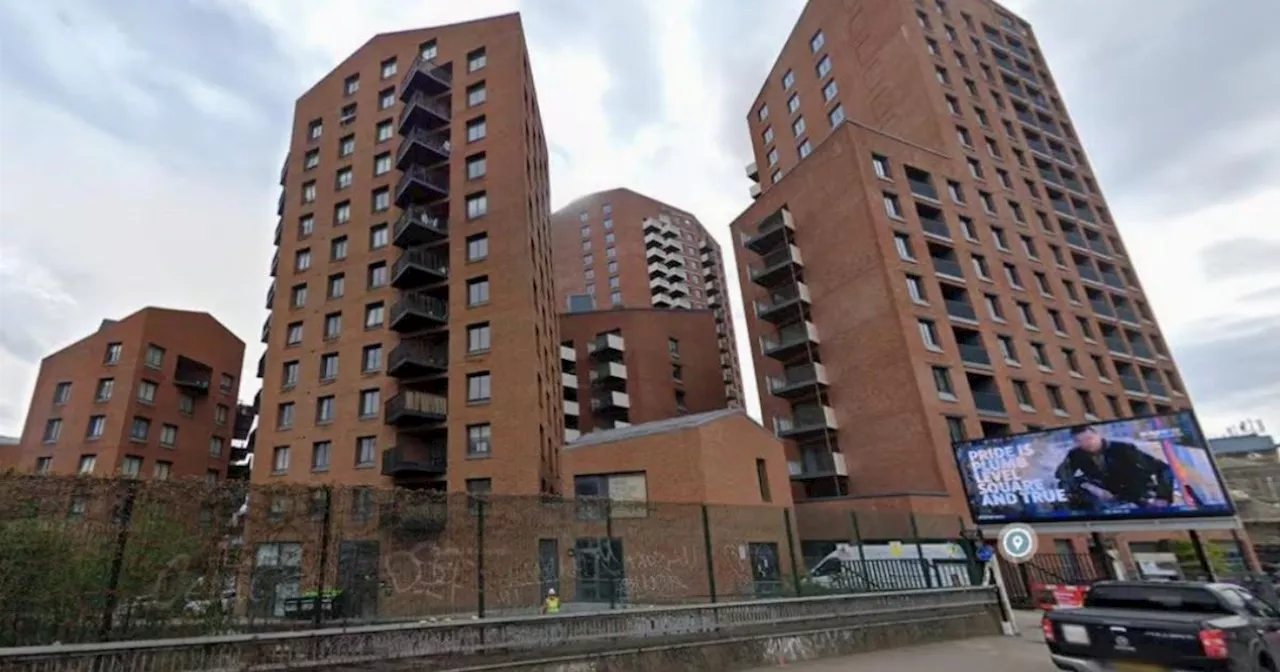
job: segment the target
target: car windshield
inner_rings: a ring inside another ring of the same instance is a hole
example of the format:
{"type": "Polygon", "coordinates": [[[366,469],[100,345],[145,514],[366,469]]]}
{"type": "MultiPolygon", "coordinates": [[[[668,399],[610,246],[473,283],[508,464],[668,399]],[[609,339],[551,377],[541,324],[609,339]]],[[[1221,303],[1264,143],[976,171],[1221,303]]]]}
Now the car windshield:
{"type": "Polygon", "coordinates": [[[1207,589],[1191,587],[1147,585],[1114,585],[1100,584],[1093,587],[1086,595],[1084,606],[1089,607],[1151,611],[1226,614],[1233,613],[1214,593],[1207,589]]]}

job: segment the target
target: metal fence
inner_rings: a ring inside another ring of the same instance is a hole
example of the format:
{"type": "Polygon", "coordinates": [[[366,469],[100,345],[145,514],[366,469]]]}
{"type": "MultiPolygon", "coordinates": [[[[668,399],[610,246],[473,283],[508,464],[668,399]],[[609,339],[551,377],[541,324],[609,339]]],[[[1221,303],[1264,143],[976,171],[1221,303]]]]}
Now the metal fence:
{"type": "Polygon", "coordinates": [[[352,487],[122,480],[0,474],[0,647],[11,646],[305,629],[326,626],[489,618],[536,614],[548,590],[558,591],[564,613],[958,585],[918,559],[863,559],[860,580],[821,582],[807,577],[792,511],[778,506],[731,506],[435,493],[417,490],[352,487]]]}
{"type": "Polygon", "coordinates": [[[1041,587],[1048,585],[1088,585],[1109,578],[1102,560],[1089,553],[1039,553],[1027,563],[1012,564],[1003,559],[999,560],[1007,592],[1012,605],[1019,608],[1030,608],[1038,605],[1041,597],[1035,593],[1041,587]]]}

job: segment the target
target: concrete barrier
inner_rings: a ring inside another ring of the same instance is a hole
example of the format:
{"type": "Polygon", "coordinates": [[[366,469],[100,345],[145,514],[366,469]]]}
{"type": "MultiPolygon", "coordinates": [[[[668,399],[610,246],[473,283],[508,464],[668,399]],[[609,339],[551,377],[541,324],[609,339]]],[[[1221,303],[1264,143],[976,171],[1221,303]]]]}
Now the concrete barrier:
{"type": "Polygon", "coordinates": [[[394,670],[524,669],[563,672],[578,671],[730,669],[999,632],[996,597],[990,588],[964,588],[753,601],[559,616],[492,619],[447,623],[415,623],[279,633],[0,649],[0,671],[79,672],[224,670],[230,672],[289,669],[394,670]]]}

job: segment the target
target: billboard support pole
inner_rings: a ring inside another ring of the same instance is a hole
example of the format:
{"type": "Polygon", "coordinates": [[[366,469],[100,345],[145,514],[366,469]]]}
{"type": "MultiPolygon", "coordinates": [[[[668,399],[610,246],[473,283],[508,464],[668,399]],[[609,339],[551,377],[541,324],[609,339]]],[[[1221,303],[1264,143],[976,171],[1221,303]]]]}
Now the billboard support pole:
{"type": "Polygon", "coordinates": [[[1216,574],[1210,562],[1202,540],[1197,530],[1187,530],[1196,555],[1202,570],[1208,576],[1209,582],[1217,582],[1216,574]]]}
{"type": "Polygon", "coordinates": [[[862,573],[862,577],[865,590],[871,591],[871,580],[868,571],[867,563],[858,521],[858,515],[856,511],[851,511],[851,522],[855,545],[858,551],[859,562],[862,573]]]}
{"type": "Polygon", "coordinates": [[[919,560],[926,583],[926,587],[931,588],[935,587],[929,564],[924,555],[915,512],[911,511],[909,514],[909,518],[911,533],[916,547],[919,560]]]}

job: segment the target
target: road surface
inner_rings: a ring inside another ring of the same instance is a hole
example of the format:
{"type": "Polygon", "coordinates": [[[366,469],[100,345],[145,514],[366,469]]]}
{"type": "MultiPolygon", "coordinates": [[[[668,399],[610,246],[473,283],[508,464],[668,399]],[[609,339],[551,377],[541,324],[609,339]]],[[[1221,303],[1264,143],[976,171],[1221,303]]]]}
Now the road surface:
{"type": "Polygon", "coordinates": [[[1020,611],[1018,620],[1021,633],[1018,637],[990,637],[955,641],[792,664],[784,667],[759,668],[756,672],[921,672],[940,670],[954,672],[1056,672],[1055,666],[1051,663],[1038,626],[1038,613],[1020,611]]]}

